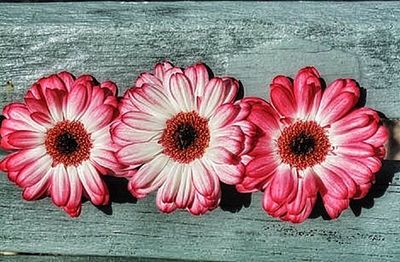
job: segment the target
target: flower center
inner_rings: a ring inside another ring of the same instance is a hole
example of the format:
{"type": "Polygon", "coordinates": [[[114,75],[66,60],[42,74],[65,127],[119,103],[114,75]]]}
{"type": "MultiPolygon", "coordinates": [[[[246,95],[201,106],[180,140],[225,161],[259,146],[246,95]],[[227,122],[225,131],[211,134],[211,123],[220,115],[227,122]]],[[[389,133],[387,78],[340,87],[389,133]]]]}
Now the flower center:
{"type": "Polygon", "coordinates": [[[306,168],[323,162],[331,146],[325,130],[314,121],[299,121],[285,128],[278,139],[278,145],[279,153],[283,162],[301,170],[306,168]]]}
{"type": "Polygon", "coordinates": [[[208,121],[204,118],[200,117],[195,110],[191,112],[180,112],[166,122],[166,126],[159,142],[164,148],[164,153],[176,161],[182,163],[189,163],[195,159],[202,157],[209,144],[210,138],[210,132],[208,126],[208,121]]]}
{"type": "Polygon", "coordinates": [[[89,159],[90,154],[90,150],[92,147],[92,143],[89,135],[86,131],[82,123],[74,121],[73,122],[67,121],[63,121],[58,123],[52,128],[48,130],[46,134],[45,145],[48,154],[52,156],[55,164],[63,164],[67,166],[72,165],[78,165],[85,160],[89,159]]]}

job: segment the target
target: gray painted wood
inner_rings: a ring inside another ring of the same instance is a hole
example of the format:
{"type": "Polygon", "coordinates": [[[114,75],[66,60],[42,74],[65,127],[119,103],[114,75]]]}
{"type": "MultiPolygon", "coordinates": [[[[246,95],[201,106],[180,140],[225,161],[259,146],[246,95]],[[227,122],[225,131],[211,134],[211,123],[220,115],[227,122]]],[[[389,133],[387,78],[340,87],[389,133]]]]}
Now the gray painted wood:
{"type": "MultiPolygon", "coordinates": [[[[76,74],[91,73],[100,80],[113,79],[122,91],[129,87],[140,72],[151,69],[153,64],[165,58],[182,67],[203,60],[218,74],[230,74],[241,80],[247,95],[268,96],[267,84],[275,73],[293,75],[298,68],[305,65],[316,65],[328,82],[339,77],[354,77],[367,91],[367,105],[382,111],[390,118],[399,118],[400,48],[400,3],[371,3],[198,3],[187,2],[183,3],[67,3],[45,4],[0,4],[0,105],[19,99],[32,82],[41,76],[66,69],[76,74]]],[[[378,176],[377,184],[366,199],[355,203],[337,221],[325,221],[317,211],[315,217],[300,225],[283,223],[269,217],[261,210],[260,193],[253,194],[250,205],[235,213],[220,208],[209,214],[196,218],[182,211],[167,215],[161,214],[156,210],[153,195],[136,203],[123,192],[113,192],[111,207],[99,209],[85,202],[81,218],[71,220],[46,199],[30,203],[21,200],[20,191],[2,174],[0,178],[0,251],[73,255],[88,255],[206,260],[255,260],[286,261],[290,260],[323,261],[400,261],[400,172],[400,164],[395,161],[386,161],[384,170],[378,176]]],[[[225,201],[224,208],[240,201],[225,201]]]]}

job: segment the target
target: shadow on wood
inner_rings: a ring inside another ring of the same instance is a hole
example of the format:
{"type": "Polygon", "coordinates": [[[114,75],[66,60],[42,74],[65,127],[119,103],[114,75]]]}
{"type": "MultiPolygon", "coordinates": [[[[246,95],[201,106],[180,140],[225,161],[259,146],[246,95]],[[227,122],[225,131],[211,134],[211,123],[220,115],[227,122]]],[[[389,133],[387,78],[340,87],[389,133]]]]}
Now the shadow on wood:
{"type": "Polygon", "coordinates": [[[135,204],[137,203],[137,199],[133,197],[127,189],[128,181],[128,180],[124,178],[108,176],[104,176],[103,178],[109,190],[110,197],[110,201],[109,204],[102,206],[96,206],[99,210],[108,215],[112,215],[113,213],[112,207],[112,203],[131,203],[135,204]]]}
{"type": "Polygon", "coordinates": [[[228,185],[221,183],[221,191],[222,191],[220,204],[220,208],[225,211],[228,211],[234,213],[238,212],[244,207],[249,207],[251,203],[251,193],[241,193],[237,191],[235,186],[231,185],[228,185]]]}

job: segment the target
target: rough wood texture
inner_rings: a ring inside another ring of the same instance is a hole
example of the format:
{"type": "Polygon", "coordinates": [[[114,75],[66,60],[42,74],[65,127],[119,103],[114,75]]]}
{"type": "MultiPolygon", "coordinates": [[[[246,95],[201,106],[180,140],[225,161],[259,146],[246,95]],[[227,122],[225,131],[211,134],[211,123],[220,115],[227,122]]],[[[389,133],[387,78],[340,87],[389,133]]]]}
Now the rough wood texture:
{"type": "MultiPolygon", "coordinates": [[[[275,73],[293,75],[300,66],[316,65],[328,81],[338,77],[354,77],[367,91],[367,105],[383,112],[390,118],[400,118],[399,84],[400,80],[400,3],[193,3],[180,3],[67,3],[45,4],[0,4],[0,106],[19,98],[30,84],[41,76],[66,69],[78,74],[87,72],[95,75],[99,80],[112,79],[124,90],[129,86],[140,72],[151,68],[154,63],[168,58],[182,67],[203,60],[218,74],[230,74],[241,80],[247,95],[267,96],[267,84],[275,73]]],[[[322,211],[317,209],[312,218],[299,226],[280,222],[267,216],[261,209],[260,194],[238,196],[230,189],[225,190],[222,208],[202,217],[193,217],[183,211],[164,216],[156,210],[153,196],[137,202],[124,191],[112,192],[112,206],[97,208],[88,203],[84,204],[82,215],[79,219],[70,219],[51,204],[49,199],[28,203],[21,201],[20,190],[8,182],[3,173],[0,177],[0,251],[73,255],[89,255],[207,260],[336,261],[400,261],[400,173],[400,164],[392,160],[386,162],[375,187],[366,199],[352,203],[352,208],[335,221],[324,220],[322,211]]],[[[124,184],[123,181],[109,180],[110,184],[124,184]]],[[[16,256],[15,260],[31,258],[16,256]]],[[[394,157],[399,152],[390,152],[394,157]]]]}

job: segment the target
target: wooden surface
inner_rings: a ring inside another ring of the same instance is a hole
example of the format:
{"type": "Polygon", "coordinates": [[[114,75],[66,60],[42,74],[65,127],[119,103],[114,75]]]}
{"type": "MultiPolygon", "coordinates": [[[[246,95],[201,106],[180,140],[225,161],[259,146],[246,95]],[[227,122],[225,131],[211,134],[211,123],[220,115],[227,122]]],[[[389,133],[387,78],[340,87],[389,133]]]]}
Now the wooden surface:
{"type": "MultiPolygon", "coordinates": [[[[230,74],[242,81],[246,95],[267,96],[267,84],[274,74],[293,75],[300,66],[316,65],[327,82],[339,77],[351,77],[357,79],[367,92],[367,105],[375,108],[393,119],[400,117],[400,4],[395,2],[357,3],[243,3],[239,2],[205,3],[98,3],[0,4],[0,107],[14,100],[18,100],[33,81],[42,76],[66,69],[76,74],[91,73],[100,80],[113,79],[122,91],[129,87],[140,72],[148,70],[158,61],[168,58],[181,67],[203,60],[218,74],[230,74]]],[[[153,195],[140,202],[130,198],[126,191],[112,191],[112,204],[107,207],[97,208],[85,202],[81,218],[71,219],[51,204],[49,199],[28,203],[21,200],[21,191],[9,182],[3,173],[0,177],[0,252],[22,253],[14,256],[0,256],[0,260],[31,261],[81,261],[96,260],[103,256],[112,256],[112,261],[126,261],[130,256],[146,262],[154,259],[269,261],[400,261],[400,163],[395,160],[387,160],[371,193],[363,200],[353,202],[351,207],[337,221],[325,220],[324,212],[318,207],[311,218],[301,225],[280,222],[269,217],[262,211],[260,201],[261,194],[238,195],[230,187],[224,191],[222,207],[202,217],[194,217],[185,212],[163,215],[156,210],[153,195]]],[[[125,185],[123,180],[109,180],[110,185],[125,185]]],[[[389,158],[397,158],[398,150],[394,145],[389,158]]]]}

